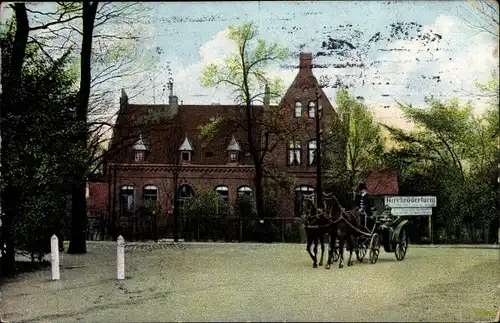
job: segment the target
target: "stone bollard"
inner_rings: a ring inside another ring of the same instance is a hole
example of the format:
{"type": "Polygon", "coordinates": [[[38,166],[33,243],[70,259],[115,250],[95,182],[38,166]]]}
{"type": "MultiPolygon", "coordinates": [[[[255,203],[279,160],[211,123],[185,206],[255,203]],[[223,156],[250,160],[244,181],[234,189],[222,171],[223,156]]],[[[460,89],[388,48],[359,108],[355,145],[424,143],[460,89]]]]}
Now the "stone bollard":
{"type": "Polygon", "coordinates": [[[117,239],[117,279],[122,281],[125,277],[125,249],[124,251],[125,243],[124,238],[120,235],[117,239]]]}
{"type": "Polygon", "coordinates": [[[59,242],[57,236],[54,234],[51,238],[51,266],[52,280],[58,280],[60,279],[59,256],[59,242]]]}

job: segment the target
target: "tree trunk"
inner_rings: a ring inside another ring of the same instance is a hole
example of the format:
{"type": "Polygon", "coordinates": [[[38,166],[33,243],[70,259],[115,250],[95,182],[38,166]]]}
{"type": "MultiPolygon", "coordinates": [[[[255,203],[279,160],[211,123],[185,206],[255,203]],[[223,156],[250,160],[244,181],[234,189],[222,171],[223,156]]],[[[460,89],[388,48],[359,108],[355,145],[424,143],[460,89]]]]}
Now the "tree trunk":
{"type": "MultiPolygon", "coordinates": [[[[29,31],[29,23],[24,3],[14,3],[14,9],[16,20],[16,30],[13,47],[9,62],[10,72],[2,83],[2,95],[1,99],[2,107],[1,112],[2,120],[9,113],[14,111],[18,114],[21,107],[15,103],[17,98],[15,92],[21,85],[22,66],[24,61],[29,31]]],[[[20,195],[17,192],[19,188],[13,187],[10,180],[11,170],[8,162],[2,165],[3,171],[2,178],[6,180],[7,184],[2,193],[2,221],[0,247],[0,252],[3,252],[1,259],[1,273],[3,276],[15,273],[15,250],[13,242],[13,235],[11,226],[13,218],[19,211],[19,203],[17,203],[20,195]]],[[[1,151],[4,160],[8,160],[8,156],[15,153],[11,147],[10,139],[16,130],[3,122],[2,123],[3,144],[1,151]]]]}
{"type": "Polygon", "coordinates": [[[262,166],[258,162],[255,166],[255,178],[254,176],[256,195],[256,205],[257,213],[260,218],[264,217],[265,212],[264,207],[264,195],[262,182],[263,180],[263,171],[262,166]]]}
{"type": "Polygon", "coordinates": [[[72,217],[71,228],[70,243],[68,249],[68,254],[81,254],[86,253],[86,238],[87,216],[86,211],[87,207],[87,203],[85,195],[85,181],[83,184],[83,192],[82,189],[82,185],[80,184],[73,185],[72,190],[72,217]]]}
{"type": "MultiPolygon", "coordinates": [[[[81,125],[80,133],[77,140],[80,146],[80,150],[86,157],[88,138],[88,128],[87,123],[88,105],[90,93],[91,79],[91,65],[92,43],[94,23],[98,5],[98,1],[92,2],[83,2],[83,9],[82,16],[83,28],[80,71],[81,69],[80,90],[80,101],[77,108],[76,115],[77,120],[81,125]]],[[[76,182],[72,189],[72,220],[70,244],[68,249],[68,253],[79,254],[86,253],[86,224],[87,220],[86,189],[86,179],[87,167],[77,167],[76,182]]]]}

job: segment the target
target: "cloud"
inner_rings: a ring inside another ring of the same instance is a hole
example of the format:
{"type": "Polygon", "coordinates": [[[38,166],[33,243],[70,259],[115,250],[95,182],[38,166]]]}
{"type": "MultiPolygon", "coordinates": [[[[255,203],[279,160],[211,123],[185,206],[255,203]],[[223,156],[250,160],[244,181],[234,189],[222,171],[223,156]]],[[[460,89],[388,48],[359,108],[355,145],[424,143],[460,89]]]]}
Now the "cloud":
{"type": "MultiPolygon", "coordinates": [[[[219,102],[222,104],[230,104],[231,102],[229,98],[230,90],[224,86],[220,86],[213,88],[205,88],[200,83],[203,67],[210,63],[223,64],[225,58],[231,53],[237,53],[237,45],[232,41],[227,38],[228,30],[226,29],[217,33],[208,41],[200,46],[199,53],[199,60],[192,64],[184,65],[182,58],[177,56],[174,51],[167,53],[167,57],[163,61],[163,65],[170,65],[172,70],[172,76],[174,80],[174,92],[184,104],[210,104],[214,102],[219,102]]],[[[158,75],[158,83],[168,83],[168,75],[158,75]]],[[[150,99],[142,97],[137,98],[138,102],[146,103],[147,102],[152,103],[150,99]]],[[[164,100],[169,100],[165,96],[164,100]]]]}
{"type": "MultiPolygon", "coordinates": [[[[343,83],[352,84],[349,89],[352,95],[364,97],[366,104],[380,122],[399,127],[407,128],[411,126],[397,106],[395,100],[417,106],[424,106],[423,97],[433,95],[444,100],[457,96],[463,101],[474,99],[477,94],[473,85],[474,80],[486,81],[498,67],[498,53],[493,55],[496,43],[481,34],[472,35],[466,31],[465,25],[459,18],[441,13],[431,24],[421,25],[412,22],[403,24],[402,37],[388,38],[398,27],[397,23],[389,29],[372,30],[364,34],[365,39],[357,37],[361,34],[353,31],[352,39],[357,51],[351,58],[337,55],[315,57],[315,63],[324,64],[325,68],[315,68],[314,73],[318,78],[323,75],[338,77],[343,83]],[[362,47],[377,30],[382,32],[381,42],[371,44],[365,52],[362,47]],[[350,60],[354,63],[364,63],[364,67],[334,67],[331,63],[346,63],[350,60]],[[437,35],[435,41],[426,40],[424,35],[437,35]],[[404,36],[405,30],[410,33],[404,36]]],[[[171,51],[166,52],[169,56],[165,61],[171,61],[176,93],[185,104],[209,104],[213,102],[231,105],[230,90],[226,85],[208,89],[202,86],[199,81],[203,67],[210,63],[221,64],[226,56],[237,51],[236,44],[226,38],[229,30],[225,29],[213,34],[213,37],[200,45],[198,60],[192,64],[183,65],[184,57],[176,57],[174,46],[171,51]]],[[[297,73],[297,68],[282,68],[274,64],[267,70],[270,77],[281,77],[284,81],[286,89],[290,85],[297,73]]],[[[329,87],[323,90],[334,104],[337,89],[329,87]]],[[[314,53],[323,49],[313,48],[315,44],[321,47],[321,42],[309,42],[306,47],[314,53]]],[[[152,103],[151,96],[145,100],[137,98],[139,102],[152,103]]],[[[298,57],[287,63],[298,66],[298,57]]],[[[313,38],[310,34],[300,41],[313,38]]],[[[286,41],[295,44],[294,38],[286,41]]]]}

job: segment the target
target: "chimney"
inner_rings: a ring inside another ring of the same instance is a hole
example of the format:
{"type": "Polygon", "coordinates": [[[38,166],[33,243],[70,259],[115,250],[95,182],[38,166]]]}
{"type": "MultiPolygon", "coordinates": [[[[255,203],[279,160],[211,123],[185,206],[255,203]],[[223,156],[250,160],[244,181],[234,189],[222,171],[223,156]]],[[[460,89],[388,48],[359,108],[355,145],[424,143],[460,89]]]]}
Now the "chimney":
{"type": "Polygon", "coordinates": [[[300,70],[307,69],[311,69],[312,67],[312,53],[300,53],[300,62],[299,66],[300,70]]]}
{"type": "Polygon", "coordinates": [[[173,96],[173,82],[171,81],[169,81],[168,85],[170,93],[169,92],[169,96],[173,96]]]}
{"type": "Polygon", "coordinates": [[[170,92],[169,99],[169,115],[172,116],[177,115],[178,111],[178,97],[173,94],[173,82],[169,82],[169,88],[170,92]]]}
{"type": "Polygon", "coordinates": [[[124,106],[122,105],[127,105],[128,103],[128,97],[124,89],[122,87],[121,92],[120,103],[120,107],[124,106]]]}
{"type": "Polygon", "coordinates": [[[266,82],[265,86],[265,90],[263,102],[264,104],[264,109],[269,108],[270,104],[270,92],[268,84],[266,82]]]}

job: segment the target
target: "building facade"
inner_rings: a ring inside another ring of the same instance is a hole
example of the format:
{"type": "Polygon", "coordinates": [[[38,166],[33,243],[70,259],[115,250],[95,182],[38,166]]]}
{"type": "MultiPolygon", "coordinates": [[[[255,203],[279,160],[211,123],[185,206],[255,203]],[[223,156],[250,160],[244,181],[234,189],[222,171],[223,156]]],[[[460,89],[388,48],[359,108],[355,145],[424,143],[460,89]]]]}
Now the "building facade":
{"type": "MultiPolygon", "coordinates": [[[[168,105],[147,105],[129,104],[127,94],[122,90],[119,112],[108,152],[108,221],[123,226],[123,219],[132,219],[139,205],[149,201],[156,201],[161,209],[159,217],[170,217],[174,211],[174,206],[182,207],[183,202],[206,190],[215,190],[232,207],[239,194],[253,195],[255,170],[248,146],[245,118],[245,109],[236,105],[188,105],[180,104],[171,87],[168,105]],[[216,135],[208,140],[203,136],[203,127],[210,124],[217,126],[216,135]]],[[[266,173],[265,184],[273,189],[280,216],[298,216],[298,201],[301,194],[315,192],[316,179],[316,134],[315,120],[319,105],[321,112],[320,125],[324,132],[334,124],[342,131],[341,120],[323,91],[312,71],[312,53],[301,53],[297,75],[277,106],[271,106],[267,86],[262,106],[253,106],[252,111],[254,120],[270,120],[277,111],[281,114],[279,118],[290,120],[291,124],[296,120],[304,125],[293,139],[284,141],[265,131],[264,122],[255,122],[252,126],[256,144],[261,148],[273,141],[273,148],[266,153],[264,163],[269,168],[283,171],[294,179],[294,191],[282,189],[271,173],[266,173]]],[[[340,147],[336,156],[345,166],[345,150],[340,147]]]]}

